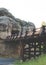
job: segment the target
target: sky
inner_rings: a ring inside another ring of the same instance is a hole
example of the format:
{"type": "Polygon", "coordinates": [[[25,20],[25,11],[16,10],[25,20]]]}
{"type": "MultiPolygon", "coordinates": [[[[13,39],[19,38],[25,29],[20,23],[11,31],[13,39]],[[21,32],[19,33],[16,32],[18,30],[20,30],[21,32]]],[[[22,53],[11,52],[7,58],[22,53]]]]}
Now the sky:
{"type": "Polygon", "coordinates": [[[26,21],[29,21],[35,24],[35,25],[38,29],[41,25],[42,21],[45,21],[46,23],[46,0],[0,0],[0,8],[5,8],[9,10],[9,12],[10,12],[17,18],[19,18],[26,21]]]}

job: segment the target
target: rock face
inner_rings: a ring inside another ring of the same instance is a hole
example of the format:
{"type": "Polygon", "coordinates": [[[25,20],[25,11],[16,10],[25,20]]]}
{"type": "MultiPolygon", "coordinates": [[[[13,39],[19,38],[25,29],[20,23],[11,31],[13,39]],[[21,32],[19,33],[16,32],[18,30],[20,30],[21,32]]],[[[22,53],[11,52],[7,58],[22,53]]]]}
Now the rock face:
{"type": "Polygon", "coordinates": [[[0,8],[0,16],[6,16],[12,18],[14,21],[15,19],[15,18],[8,10],[4,8],[0,8]]]}
{"type": "MultiPolygon", "coordinates": [[[[3,55],[12,57],[16,56],[15,57],[18,55],[19,57],[21,53],[20,54],[21,50],[22,47],[20,43],[17,47],[15,44],[14,46],[15,42],[13,43],[6,43],[2,40],[1,39],[6,39],[8,37],[6,36],[11,36],[11,32],[14,33],[11,31],[16,31],[16,30],[20,32],[18,33],[19,35],[23,34],[21,35],[26,34],[26,31],[32,31],[35,27],[35,25],[33,23],[24,21],[24,20],[19,19],[14,17],[8,10],[4,8],[0,8],[0,38],[1,38],[0,41],[0,55],[1,55],[5,56],[3,55]]],[[[17,44],[18,43],[16,43],[16,44],[17,44]]]]}
{"type": "Polygon", "coordinates": [[[21,28],[21,30],[22,34],[26,34],[26,31],[33,31],[34,28],[35,30],[35,25],[31,22],[26,22],[28,21],[21,20],[17,18],[15,18],[16,22],[18,22],[20,24],[21,28]]]}
{"type": "Polygon", "coordinates": [[[20,32],[21,28],[20,25],[14,20],[12,18],[5,16],[0,16],[0,36],[1,38],[6,39],[7,36],[11,36],[11,31],[14,30],[19,30],[20,32]]]}
{"type": "Polygon", "coordinates": [[[21,34],[26,34],[27,29],[29,32],[29,30],[33,30],[35,27],[35,25],[31,22],[27,22],[18,18],[15,18],[8,10],[4,8],[0,8],[0,20],[1,22],[0,23],[8,25],[9,24],[10,25],[11,23],[13,27],[11,27],[15,30],[18,29],[19,30],[19,34],[20,34],[23,33],[21,34]],[[2,17],[2,22],[1,20],[2,17]]]}

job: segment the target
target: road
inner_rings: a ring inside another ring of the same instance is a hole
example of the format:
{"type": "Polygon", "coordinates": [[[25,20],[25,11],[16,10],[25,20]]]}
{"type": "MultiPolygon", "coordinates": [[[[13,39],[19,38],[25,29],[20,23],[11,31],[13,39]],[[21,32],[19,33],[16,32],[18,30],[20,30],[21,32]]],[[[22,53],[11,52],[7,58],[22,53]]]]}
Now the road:
{"type": "Polygon", "coordinates": [[[13,65],[13,63],[15,60],[15,58],[0,58],[0,65],[13,65]]]}

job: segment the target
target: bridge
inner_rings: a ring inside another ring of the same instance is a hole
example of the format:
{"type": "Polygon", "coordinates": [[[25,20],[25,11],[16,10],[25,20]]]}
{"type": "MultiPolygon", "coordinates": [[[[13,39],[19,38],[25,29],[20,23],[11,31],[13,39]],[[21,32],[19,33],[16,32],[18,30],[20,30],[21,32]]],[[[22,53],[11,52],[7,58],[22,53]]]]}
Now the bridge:
{"type": "Polygon", "coordinates": [[[27,34],[27,31],[25,35],[14,37],[16,36],[9,37],[5,40],[9,42],[10,41],[15,41],[16,43],[16,40],[19,44],[21,42],[22,47],[21,54],[21,58],[23,61],[34,58],[37,58],[39,55],[44,54],[46,53],[46,26],[42,26],[44,27],[39,28],[32,32],[28,32],[27,34]]]}

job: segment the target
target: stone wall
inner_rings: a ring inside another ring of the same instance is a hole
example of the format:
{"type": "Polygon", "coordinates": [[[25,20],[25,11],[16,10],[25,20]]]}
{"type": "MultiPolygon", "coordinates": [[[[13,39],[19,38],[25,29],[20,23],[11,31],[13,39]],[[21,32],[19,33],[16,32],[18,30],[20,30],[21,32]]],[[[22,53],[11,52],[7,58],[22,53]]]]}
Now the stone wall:
{"type": "Polygon", "coordinates": [[[16,46],[14,41],[14,43],[10,43],[6,42],[8,43],[4,42],[4,40],[0,40],[0,56],[3,57],[12,57],[17,58],[21,57],[21,51],[22,45],[18,43],[16,46]]]}

